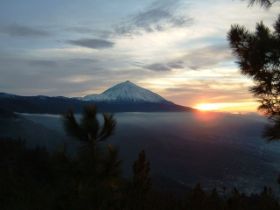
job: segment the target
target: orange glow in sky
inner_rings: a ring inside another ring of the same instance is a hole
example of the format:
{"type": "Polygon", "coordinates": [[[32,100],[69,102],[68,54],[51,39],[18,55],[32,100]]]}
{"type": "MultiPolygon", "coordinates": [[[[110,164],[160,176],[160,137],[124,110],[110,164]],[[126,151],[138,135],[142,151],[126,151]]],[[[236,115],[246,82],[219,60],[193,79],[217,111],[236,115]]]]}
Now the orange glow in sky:
{"type": "Polygon", "coordinates": [[[221,109],[222,107],[220,104],[216,103],[207,103],[203,104],[199,104],[194,107],[202,111],[206,111],[217,110],[221,109]]]}
{"type": "Polygon", "coordinates": [[[253,101],[251,102],[235,102],[231,103],[231,102],[222,103],[216,102],[218,103],[212,102],[214,103],[199,103],[194,106],[194,108],[195,108],[202,111],[214,111],[233,112],[241,112],[256,111],[257,109],[258,103],[253,101]]]}

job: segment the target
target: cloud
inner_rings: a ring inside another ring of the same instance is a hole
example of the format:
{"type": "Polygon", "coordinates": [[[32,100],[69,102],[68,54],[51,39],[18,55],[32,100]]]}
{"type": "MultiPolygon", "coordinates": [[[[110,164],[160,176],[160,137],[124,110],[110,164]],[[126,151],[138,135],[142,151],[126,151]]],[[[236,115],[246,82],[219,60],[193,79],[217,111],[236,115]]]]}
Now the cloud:
{"type": "Polygon", "coordinates": [[[21,37],[45,37],[50,35],[50,33],[44,30],[27,26],[16,24],[10,24],[12,25],[4,26],[0,27],[0,33],[5,34],[10,36],[21,37]]]}
{"type": "Polygon", "coordinates": [[[146,32],[163,31],[172,28],[184,27],[189,25],[193,23],[193,18],[187,17],[183,15],[178,14],[178,9],[180,0],[170,1],[172,0],[157,0],[152,4],[144,10],[134,15],[130,16],[128,21],[126,21],[122,24],[118,25],[115,30],[117,34],[126,35],[137,34],[141,34],[142,31],[146,32]]]}
{"type": "MultiPolygon", "coordinates": [[[[59,68],[60,67],[67,67],[72,66],[70,67],[78,66],[82,67],[87,66],[91,66],[94,62],[95,64],[99,61],[97,59],[87,58],[63,58],[45,59],[46,60],[38,59],[30,59],[26,58],[24,59],[18,59],[10,61],[11,62],[18,62],[16,63],[22,62],[21,66],[22,65],[26,65],[27,64],[28,66],[38,68],[36,67],[45,68],[51,68],[56,67],[58,70],[59,68]]],[[[2,63],[0,58],[0,64],[2,63]]]]}
{"type": "Polygon", "coordinates": [[[231,78],[224,78],[221,76],[216,79],[218,80],[206,80],[208,81],[203,80],[187,81],[183,84],[179,84],[174,87],[170,87],[165,89],[165,91],[170,92],[182,92],[186,93],[199,92],[204,93],[204,91],[210,91],[210,90],[214,92],[226,92],[236,90],[236,94],[241,93],[240,90],[242,90],[248,93],[248,89],[250,85],[245,82],[246,81],[243,82],[237,81],[231,78]]]}
{"type": "Polygon", "coordinates": [[[80,64],[81,63],[86,64],[90,64],[98,62],[98,61],[97,59],[89,58],[71,58],[73,59],[68,59],[68,61],[72,63],[76,63],[80,64]]]}
{"type": "Polygon", "coordinates": [[[182,61],[173,61],[171,62],[170,62],[167,64],[170,68],[175,69],[183,69],[184,67],[184,62],[182,61]]]}
{"type": "Polygon", "coordinates": [[[0,87],[1,91],[23,95],[35,95],[39,94],[73,96],[80,96],[93,93],[99,93],[103,91],[107,88],[119,82],[125,81],[129,79],[138,80],[148,77],[152,77],[153,72],[145,72],[145,70],[141,68],[128,69],[123,66],[119,66],[115,63],[105,57],[103,62],[102,56],[94,59],[85,57],[65,57],[61,58],[56,56],[46,57],[44,59],[40,59],[36,56],[31,56],[28,54],[18,56],[5,54],[7,55],[0,56],[0,66],[4,66],[4,68],[0,68],[0,87]],[[117,69],[111,69],[113,65],[117,69]]]}
{"type": "Polygon", "coordinates": [[[208,82],[202,81],[199,82],[195,81],[189,81],[184,84],[175,85],[171,88],[166,88],[163,92],[166,97],[171,101],[175,101],[180,104],[187,105],[194,105],[198,103],[217,103],[236,102],[245,101],[250,100],[248,101],[253,101],[250,93],[245,83],[235,82],[231,80],[226,81],[206,81],[208,82]],[[212,88],[213,84],[217,84],[217,88],[212,88]],[[223,88],[222,86],[228,86],[229,88],[223,88]],[[235,87],[230,88],[232,84],[235,87]],[[219,89],[218,86],[221,86],[219,89]]]}
{"type": "Polygon", "coordinates": [[[85,47],[95,49],[102,49],[111,48],[115,45],[114,44],[113,42],[101,39],[79,39],[77,40],[68,40],[67,43],[71,43],[69,44],[85,47]]]}
{"type": "Polygon", "coordinates": [[[230,49],[227,45],[222,44],[218,45],[214,45],[208,46],[205,47],[192,50],[182,58],[188,67],[193,70],[198,70],[204,68],[209,68],[221,63],[234,60],[233,59],[233,57],[231,53],[230,49]]]}
{"type": "Polygon", "coordinates": [[[89,26],[85,25],[79,26],[74,25],[74,26],[65,27],[64,30],[66,32],[81,34],[85,35],[86,34],[90,36],[101,37],[104,39],[105,38],[111,37],[113,34],[112,30],[110,28],[108,29],[102,29],[94,28],[93,26],[89,26]]]}
{"type": "Polygon", "coordinates": [[[164,63],[155,63],[148,65],[144,66],[144,68],[154,71],[172,71],[174,69],[180,69],[184,68],[183,62],[181,61],[170,61],[172,62],[164,63]]]}
{"type": "Polygon", "coordinates": [[[176,59],[172,60],[168,62],[157,62],[146,65],[140,63],[136,65],[148,70],[160,72],[165,72],[172,71],[176,69],[182,69],[201,70],[214,67],[218,65],[222,65],[226,62],[231,62],[234,60],[230,49],[226,44],[219,44],[213,45],[193,49],[184,55],[176,59]]]}
{"type": "Polygon", "coordinates": [[[82,34],[86,33],[90,33],[91,34],[95,32],[96,31],[92,29],[92,28],[84,26],[69,26],[71,27],[67,27],[66,26],[65,31],[70,32],[84,33],[82,34]]]}
{"type": "Polygon", "coordinates": [[[164,64],[158,63],[156,63],[152,64],[144,67],[150,70],[157,71],[170,71],[171,69],[167,66],[164,64]]]}
{"type": "Polygon", "coordinates": [[[52,60],[32,60],[28,61],[29,65],[34,66],[42,66],[49,67],[53,67],[57,65],[57,62],[52,60]]]}
{"type": "Polygon", "coordinates": [[[175,93],[178,92],[185,92],[183,93],[188,92],[193,92],[194,90],[195,89],[191,89],[188,87],[177,87],[173,88],[166,88],[165,91],[168,92],[174,93],[175,91],[175,93]]]}

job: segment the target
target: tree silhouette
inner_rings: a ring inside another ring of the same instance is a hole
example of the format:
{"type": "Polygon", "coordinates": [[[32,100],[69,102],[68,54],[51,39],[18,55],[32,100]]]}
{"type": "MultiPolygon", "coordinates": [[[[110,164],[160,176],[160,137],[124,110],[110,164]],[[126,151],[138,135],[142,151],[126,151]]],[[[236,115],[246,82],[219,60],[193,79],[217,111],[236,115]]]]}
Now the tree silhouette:
{"type": "MultiPolygon", "coordinates": [[[[221,196],[216,189],[211,191],[205,190],[199,185],[187,191],[185,196],[179,196],[170,192],[158,191],[150,188],[149,165],[144,152],[142,151],[134,165],[134,183],[128,191],[130,185],[126,186],[129,182],[123,181],[123,187],[119,188],[106,187],[108,182],[104,185],[103,179],[100,179],[92,174],[88,167],[86,170],[87,174],[78,173],[80,165],[76,163],[81,160],[65,155],[61,151],[56,153],[48,153],[44,148],[28,148],[22,140],[0,138],[0,202],[1,210],[22,209],[34,210],[35,209],[45,210],[54,209],[60,210],[77,209],[90,210],[94,209],[111,210],[153,210],[158,209],[162,210],[179,209],[206,210],[280,210],[278,195],[276,198],[271,189],[266,187],[261,193],[247,195],[235,189],[225,196],[221,196]],[[79,184],[79,191],[77,191],[76,177],[84,177],[79,184]]],[[[102,176],[116,178],[118,172],[109,170],[102,176]]],[[[110,157],[107,164],[101,163],[110,166],[117,154],[113,152],[106,154],[110,157]]],[[[112,179],[105,180],[112,183],[112,179]]]]}
{"type": "Polygon", "coordinates": [[[142,150],[139,154],[138,159],[134,162],[133,167],[133,186],[136,191],[140,194],[144,194],[149,191],[149,190],[151,186],[150,169],[150,165],[148,161],[146,160],[146,156],[144,150],[142,150]]]}
{"type": "Polygon", "coordinates": [[[275,1],[267,0],[249,0],[249,5],[251,6],[255,4],[259,4],[263,7],[268,8],[272,6],[272,4],[280,0],[273,0],[275,1]]]}
{"type": "MultiPolygon", "coordinates": [[[[258,98],[260,103],[259,110],[261,111],[271,119],[272,125],[265,130],[264,135],[268,140],[280,140],[280,15],[274,25],[274,31],[271,30],[261,22],[256,25],[256,32],[249,32],[245,27],[237,25],[232,25],[228,35],[228,39],[233,52],[237,57],[239,66],[241,73],[252,78],[255,84],[250,89],[254,96],[258,98]]],[[[263,3],[267,1],[262,1],[263,3]]]]}
{"type": "Polygon", "coordinates": [[[100,125],[97,115],[97,110],[94,105],[85,106],[85,108],[79,123],[74,115],[73,111],[69,111],[63,116],[65,129],[69,135],[79,140],[82,144],[82,149],[78,155],[76,162],[76,192],[77,196],[81,202],[81,208],[86,209],[91,206],[92,207],[100,208],[102,206],[111,204],[114,194],[120,183],[120,164],[121,162],[118,158],[118,151],[111,145],[106,145],[100,144],[113,134],[116,126],[116,122],[112,115],[108,114],[102,114],[103,118],[103,126],[100,125]]]}
{"type": "Polygon", "coordinates": [[[99,141],[100,142],[104,141],[114,133],[116,125],[116,122],[112,115],[110,114],[103,113],[103,117],[104,123],[101,129],[100,126],[99,122],[97,118],[97,110],[95,105],[87,105],[89,106],[85,106],[81,121],[79,124],[76,119],[72,110],[70,110],[63,116],[64,118],[64,126],[67,133],[72,136],[76,138],[94,150],[96,149],[96,145],[99,141]]]}

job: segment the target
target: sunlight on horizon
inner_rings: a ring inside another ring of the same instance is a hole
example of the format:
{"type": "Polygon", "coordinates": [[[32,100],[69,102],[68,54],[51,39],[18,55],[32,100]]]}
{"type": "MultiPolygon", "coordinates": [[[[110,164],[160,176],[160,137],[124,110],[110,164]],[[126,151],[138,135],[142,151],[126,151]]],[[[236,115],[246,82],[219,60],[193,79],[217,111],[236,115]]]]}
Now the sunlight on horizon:
{"type": "Polygon", "coordinates": [[[193,107],[201,111],[211,111],[230,112],[234,113],[239,112],[257,112],[258,103],[253,101],[254,102],[232,102],[218,103],[220,102],[214,103],[199,103],[193,107]]]}
{"type": "Polygon", "coordinates": [[[203,104],[199,104],[194,107],[202,111],[206,111],[217,110],[221,109],[222,106],[220,104],[216,103],[207,103],[203,104]]]}

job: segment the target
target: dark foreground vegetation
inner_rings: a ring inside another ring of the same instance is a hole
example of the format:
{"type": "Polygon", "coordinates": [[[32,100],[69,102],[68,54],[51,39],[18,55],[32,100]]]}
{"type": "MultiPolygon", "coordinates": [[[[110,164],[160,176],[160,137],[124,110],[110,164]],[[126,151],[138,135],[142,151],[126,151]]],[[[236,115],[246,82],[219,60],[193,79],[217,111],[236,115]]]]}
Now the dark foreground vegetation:
{"type": "Polygon", "coordinates": [[[57,148],[56,152],[51,153],[43,148],[26,148],[24,141],[6,138],[0,139],[0,210],[16,209],[27,210],[40,209],[44,210],[57,209],[78,210],[97,209],[114,210],[161,209],[212,210],[268,210],[280,209],[279,202],[268,187],[258,194],[245,195],[241,193],[236,189],[214,189],[206,192],[198,183],[194,188],[180,195],[161,191],[155,188],[150,177],[150,167],[144,151],[141,152],[131,168],[133,175],[129,178],[124,178],[121,173],[121,162],[118,157],[118,152],[113,146],[106,143],[106,139],[114,133],[116,122],[110,114],[103,114],[103,124],[101,125],[96,116],[96,110],[94,106],[87,106],[84,111],[82,119],[78,121],[70,110],[63,117],[65,128],[68,134],[76,138],[80,143],[80,148],[75,155],[69,155],[65,147],[57,148]]]}
{"type": "MultiPolygon", "coordinates": [[[[269,141],[275,141],[280,140],[280,78],[280,14],[272,27],[268,27],[262,22],[256,24],[255,32],[252,32],[243,26],[237,25],[232,25],[230,30],[228,33],[228,39],[231,48],[234,54],[237,58],[237,63],[239,66],[240,72],[250,78],[254,81],[254,85],[249,89],[258,100],[260,103],[258,109],[270,119],[271,125],[267,127],[263,134],[264,137],[269,141]]],[[[264,7],[269,8],[280,0],[249,0],[251,6],[256,3],[264,7]]]]}
{"type": "Polygon", "coordinates": [[[44,210],[57,209],[73,210],[86,209],[152,209],[169,210],[171,209],[208,210],[244,210],[268,210],[280,209],[279,204],[270,189],[266,188],[259,194],[246,195],[241,193],[235,188],[231,191],[219,192],[215,189],[210,192],[206,192],[198,185],[184,195],[180,196],[169,193],[156,191],[151,186],[148,163],[145,159],[145,154],[141,152],[138,159],[133,166],[134,175],[129,179],[122,178],[120,174],[120,163],[114,150],[111,147],[107,156],[94,161],[89,155],[89,153],[79,155],[74,158],[68,157],[62,150],[50,155],[44,148],[27,149],[22,141],[9,139],[1,139],[0,144],[0,200],[1,210],[25,210],[40,209],[44,210]]]}

